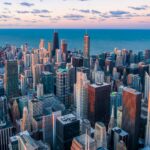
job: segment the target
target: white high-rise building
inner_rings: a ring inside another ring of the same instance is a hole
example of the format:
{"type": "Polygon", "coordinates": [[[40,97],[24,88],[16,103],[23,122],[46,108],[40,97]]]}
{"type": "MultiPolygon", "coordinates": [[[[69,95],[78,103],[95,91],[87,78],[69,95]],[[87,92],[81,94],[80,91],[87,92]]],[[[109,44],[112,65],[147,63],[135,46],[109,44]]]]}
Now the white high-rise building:
{"type": "Polygon", "coordinates": [[[33,65],[35,65],[39,63],[39,57],[38,53],[32,53],[31,55],[32,65],[33,68],[33,65]]]}
{"type": "Polygon", "coordinates": [[[43,88],[43,84],[39,83],[37,86],[37,96],[38,98],[42,96],[43,96],[44,92],[43,88]]]}
{"type": "Polygon", "coordinates": [[[57,63],[61,63],[62,61],[62,53],[60,49],[57,49],[56,52],[56,61],[57,63]]]}
{"type": "Polygon", "coordinates": [[[144,95],[144,99],[147,100],[148,100],[150,88],[150,77],[148,73],[146,71],[145,76],[145,84],[144,95]]]}
{"type": "Polygon", "coordinates": [[[70,105],[70,82],[69,73],[68,69],[61,69],[61,68],[57,70],[56,73],[56,95],[60,100],[63,104],[64,103],[66,107],[69,107],[70,105]]]}
{"type": "Polygon", "coordinates": [[[32,69],[33,79],[33,88],[35,89],[37,84],[40,83],[40,79],[42,72],[44,69],[43,64],[38,64],[34,65],[32,69]]]}
{"type": "Polygon", "coordinates": [[[27,68],[31,66],[31,60],[32,62],[31,55],[30,53],[24,53],[24,64],[25,68],[27,68]]]}
{"type": "Polygon", "coordinates": [[[46,46],[43,45],[45,44],[44,39],[41,39],[39,44],[39,48],[42,49],[46,46]]]}
{"type": "Polygon", "coordinates": [[[149,93],[148,106],[148,114],[147,119],[146,132],[145,142],[145,146],[149,146],[150,148],[150,91],[149,93]]]}
{"type": "Polygon", "coordinates": [[[99,71],[95,72],[95,83],[103,83],[104,81],[104,76],[105,76],[103,71],[99,71]]]}
{"type": "Polygon", "coordinates": [[[20,78],[21,83],[20,81],[21,85],[20,83],[21,91],[22,95],[25,95],[27,92],[27,79],[25,75],[23,74],[21,74],[21,80],[20,78]]]}
{"type": "Polygon", "coordinates": [[[81,72],[77,72],[77,81],[75,85],[75,91],[74,96],[76,104],[76,109],[77,117],[87,119],[88,107],[88,84],[90,84],[90,82],[87,78],[87,75],[85,73],[81,72]]]}
{"type": "Polygon", "coordinates": [[[106,129],[105,125],[101,122],[97,122],[95,125],[95,129],[94,138],[96,142],[96,148],[103,147],[103,148],[107,148],[107,142],[106,129]]]}

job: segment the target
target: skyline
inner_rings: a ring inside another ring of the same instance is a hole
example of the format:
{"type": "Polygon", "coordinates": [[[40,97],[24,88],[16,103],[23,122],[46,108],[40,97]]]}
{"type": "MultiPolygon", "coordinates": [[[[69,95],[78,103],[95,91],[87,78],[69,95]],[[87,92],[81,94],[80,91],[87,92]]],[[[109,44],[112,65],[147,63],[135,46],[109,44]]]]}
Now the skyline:
{"type": "Polygon", "coordinates": [[[12,0],[2,0],[0,3],[0,29],[7,28],[40,28],[44,29],[49,28],[83,28],[87,29],[91,28],[100,29],[98,28],[107,29],[146,29],[150,29],[149,24],[150,26],[150,12],[149,14],[150,6],[149,1],[133,0],[132,1],[128,0],[121,2],[118,0],[111,0],[101,1],[97,2],[96,0],[56,0],[58,1],[51,0],[51,2],[48,0],[37,0],[39,1],[33,0],[29,1],[21,0],[16,0],[12,2],[12,0]]]}

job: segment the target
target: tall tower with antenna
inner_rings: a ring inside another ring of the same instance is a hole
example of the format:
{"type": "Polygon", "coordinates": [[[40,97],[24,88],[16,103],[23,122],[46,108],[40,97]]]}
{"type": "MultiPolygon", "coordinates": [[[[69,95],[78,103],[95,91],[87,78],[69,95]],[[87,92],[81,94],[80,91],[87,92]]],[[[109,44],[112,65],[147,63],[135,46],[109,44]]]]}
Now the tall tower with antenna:
{"type": "Polygon", "coordinates": [[[59,38],[58,33],[54,28],[53,39],[53,43],[52,56],[55,56],[56,50],[59,49],[59,38]]]}
{"type": "Polygon", "coordinates": [[[84,40],[84,47],[83,54],[85,58],[89,58],[90,54],[90,38],[87,32],[87,28],[85,31],[84,40]]]}

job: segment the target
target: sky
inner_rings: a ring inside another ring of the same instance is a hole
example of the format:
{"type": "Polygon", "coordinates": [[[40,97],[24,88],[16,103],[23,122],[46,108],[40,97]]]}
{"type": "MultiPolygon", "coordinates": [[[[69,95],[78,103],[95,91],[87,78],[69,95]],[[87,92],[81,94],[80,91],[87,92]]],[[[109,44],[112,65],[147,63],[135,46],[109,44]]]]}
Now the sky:
{"type": "Polygon", "coordinates": [[[107,28],[111,29],[115,28],[119,29],[124,28],[129,29],[127,28],[136,29],[150,29],[150,0],[0,0],[0,28],[82,28],[87,29],[92,28],[96,29],[98,28],[107,29],[107,28]]]}

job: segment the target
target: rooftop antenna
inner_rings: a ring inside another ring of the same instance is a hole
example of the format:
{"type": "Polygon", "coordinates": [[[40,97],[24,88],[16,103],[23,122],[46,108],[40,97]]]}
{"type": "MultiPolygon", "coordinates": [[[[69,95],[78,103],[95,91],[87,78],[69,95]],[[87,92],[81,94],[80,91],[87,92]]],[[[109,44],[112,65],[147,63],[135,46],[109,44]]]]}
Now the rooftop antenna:
{"type": "Polygon", "coordinates": [[[86,129],[85,141],[85,150],[87,150],[87,131],[86,129]]]}

